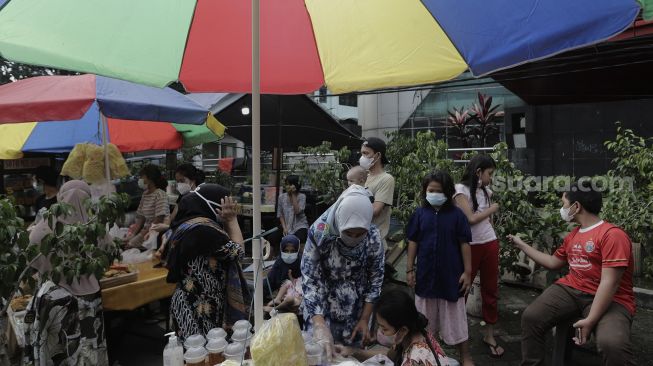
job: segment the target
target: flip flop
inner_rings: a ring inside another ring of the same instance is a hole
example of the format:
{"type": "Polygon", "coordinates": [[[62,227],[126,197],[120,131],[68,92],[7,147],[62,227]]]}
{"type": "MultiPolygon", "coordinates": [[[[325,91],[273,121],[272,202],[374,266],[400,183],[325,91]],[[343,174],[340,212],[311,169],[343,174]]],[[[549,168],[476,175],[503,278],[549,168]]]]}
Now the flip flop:
{"type": "Polygon", "coordinates": [[[489,356],[493,358],[500,358],[504,355],[505,351],[505,348],[501,354],[500,355],[497,349],[499,346],[498,344],[494,344],[494,345],[484,340],[483,339],[483,343],[489,347],[490,347],[491,351],[491,352],[489,356]]]}

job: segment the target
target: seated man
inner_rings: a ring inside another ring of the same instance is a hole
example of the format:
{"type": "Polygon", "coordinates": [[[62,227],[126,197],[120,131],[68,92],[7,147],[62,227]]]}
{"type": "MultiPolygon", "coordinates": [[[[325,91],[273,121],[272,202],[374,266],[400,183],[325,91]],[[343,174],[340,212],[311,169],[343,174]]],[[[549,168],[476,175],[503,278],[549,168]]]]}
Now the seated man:
{"type": "Polygon", "coordinates": [[[560,211],[563,220],[580,224],[566,236],[560,248],[552,255],[538,251],[527,244],[517,236],[509,235],[508,239],[534,261],[547,269],[558,269],[568,264],[570,273],[545,290],[522,314],[522,365],[542,365],[544,361],[546,333],[553,327],[565,320],[579,319],[573,325],[576,335],[573,340],[579,345],[585,344],[594,330],[598,347],[605,365],[635,365],[630,342],[630,333],[635,307],[632,279],[633,265],[630,239],[622,229],[602,220],[598,215],[602,207],[601,193],[592,189],[589,181],[573,185],[562,197],[563,206],[560,211]]]}

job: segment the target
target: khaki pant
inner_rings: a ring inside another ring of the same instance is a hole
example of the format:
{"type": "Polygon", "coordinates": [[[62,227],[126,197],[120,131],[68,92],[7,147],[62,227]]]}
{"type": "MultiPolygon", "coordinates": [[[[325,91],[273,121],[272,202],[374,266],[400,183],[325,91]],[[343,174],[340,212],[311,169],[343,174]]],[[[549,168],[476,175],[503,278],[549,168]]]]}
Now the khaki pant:
{"type": "MultiPolygon", "coordinates": [[[[561,322],[585,318],[589,313],[594,296],[566,286],[555,284],[545,290],[523,313],[521,322],[522,330],[522,366],[530,366],[543,365],[545,356],[545,341],[547,333],[555,326],[561,322]]],[[[616,366],[635,365],[630,340],[632,317],[626,308],[620,304],[613,302],[597,324],[594,330],[599,351],[601,355],[603,365],[616,366]]]]}

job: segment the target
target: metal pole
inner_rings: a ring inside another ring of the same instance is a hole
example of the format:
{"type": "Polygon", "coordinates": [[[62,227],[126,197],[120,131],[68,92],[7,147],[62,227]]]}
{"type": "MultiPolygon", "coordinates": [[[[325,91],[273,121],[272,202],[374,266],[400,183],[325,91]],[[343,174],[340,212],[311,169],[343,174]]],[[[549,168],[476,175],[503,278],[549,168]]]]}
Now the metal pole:
{"type": "Polygon", "coordinates": [[[106,117],[103,113],[100,112],[100,116],[102,132],[103,145],[104,149],[105,176],[107,180],[107,182],[111,181],[109,160],[108,143],[108,123],[106,117]]]}
{"type": "Polygon", "coordinates": [[[263,290],[262,275],[261,240],[258,236],[261,232],[261,189],[260,185],[261,181],[260,162],[261,151],[260,140],[260,57],[259,38],[260,0],[252,0],[252,155],[253,163],[252,168],[253,196],[253,236],[258,237],[252,241],[252,255],[254,270],[255,287],[254,294],[254,326],[255,330],[259,329],[263,322],[263,290]]]}

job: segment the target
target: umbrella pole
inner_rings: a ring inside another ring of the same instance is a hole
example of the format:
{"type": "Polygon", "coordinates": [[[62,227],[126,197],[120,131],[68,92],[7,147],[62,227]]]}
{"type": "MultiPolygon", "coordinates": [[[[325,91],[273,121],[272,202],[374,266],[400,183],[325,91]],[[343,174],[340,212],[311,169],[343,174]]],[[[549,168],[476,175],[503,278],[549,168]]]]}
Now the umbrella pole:
{"type": "Polygon", "coordinates": [[[253,233],[255,238],[252,242],[252,255],[254,270],[254,281],[255,285],[254,294],[254,324],[255,330],[259,329],[263,322],[263,295],[261,247],[261,240],[258,236],[261,232],[261,192],[260,185],[261,181],[260,162],[261,151],[260,140],[260,77],[259,38],[260,0],[252,0],[252,150],[253,160],[252,171],[253,193],[253,233]]]}
{"type": "Polygon", "coordinates": [[[108,146],[108,123],[106,117],[103,113],[100,112],[101,125],[102,129],[102,136],[104,151],[105,176],[108,182],[111,180],[110,173],[109,157],[108,146]]]}

